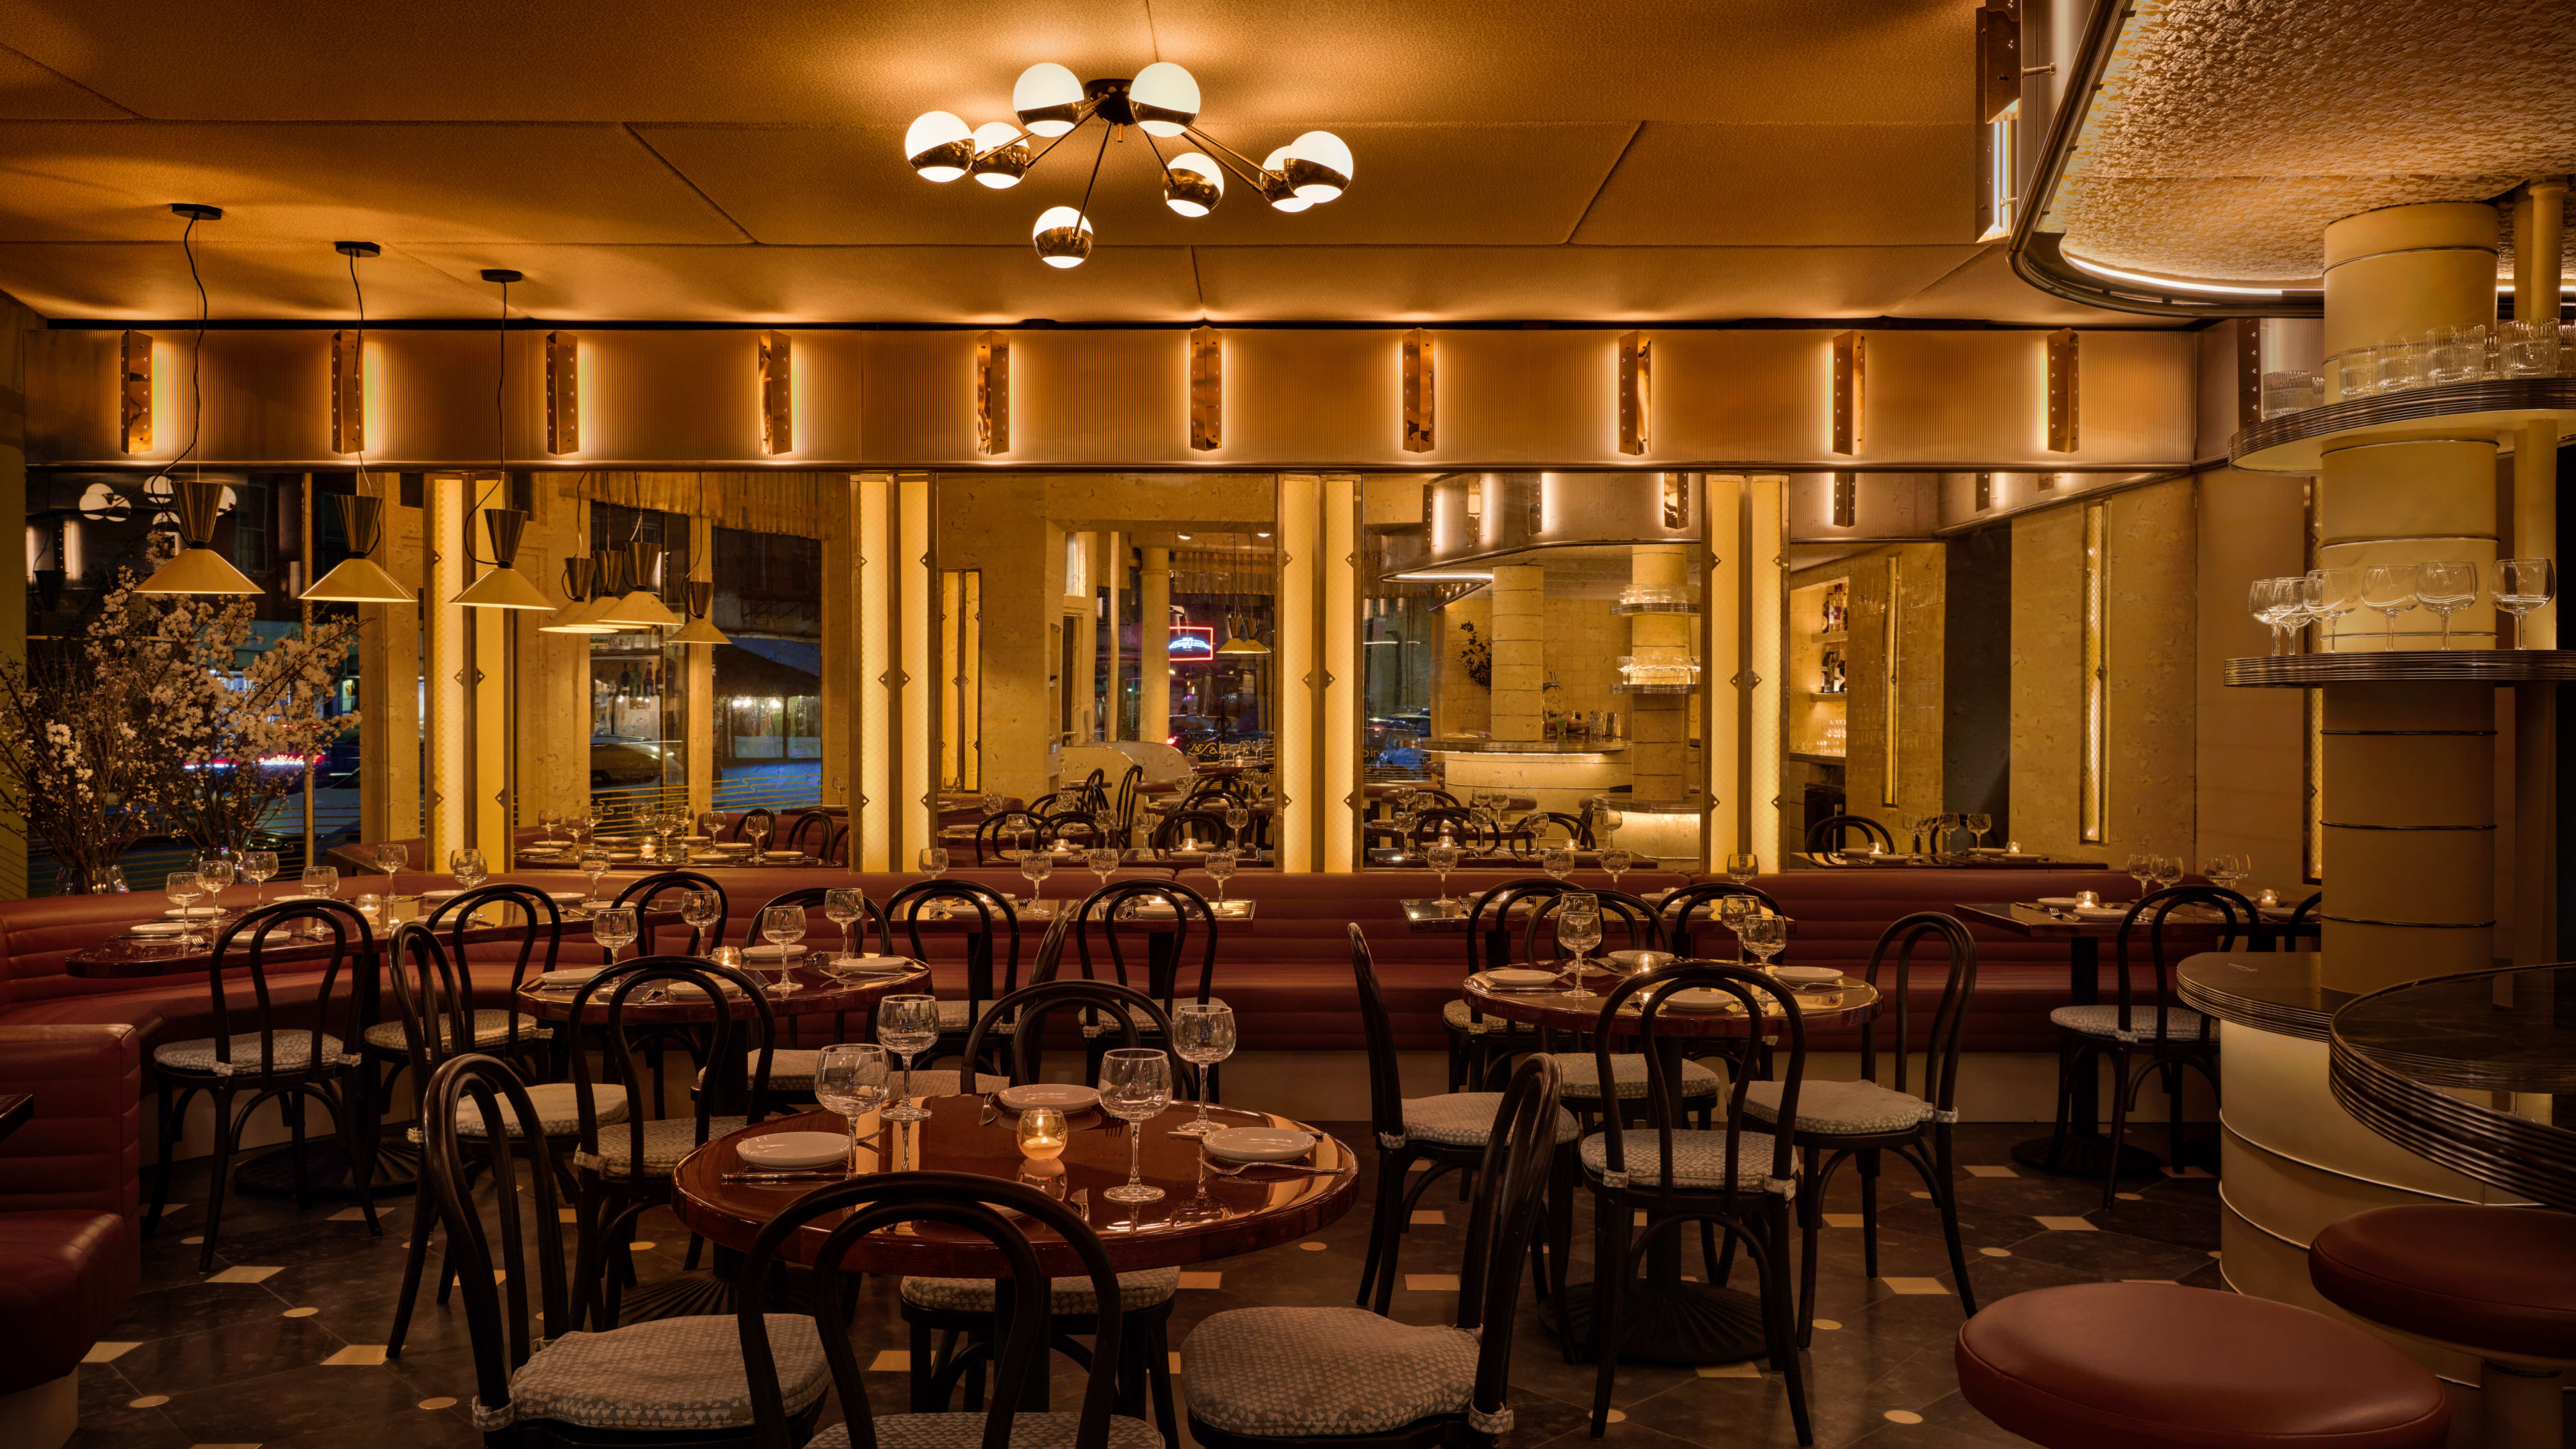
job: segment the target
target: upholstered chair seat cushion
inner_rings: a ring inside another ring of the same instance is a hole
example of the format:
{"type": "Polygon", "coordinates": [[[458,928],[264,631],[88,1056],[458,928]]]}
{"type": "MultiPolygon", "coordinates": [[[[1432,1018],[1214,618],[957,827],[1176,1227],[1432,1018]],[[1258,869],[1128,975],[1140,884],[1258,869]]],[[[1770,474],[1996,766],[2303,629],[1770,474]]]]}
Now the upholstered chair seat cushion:
{"type": "MultiPolygon", "coordinates": [[[[1675,1187],[1719,1192],[1725,1188],[1727,1132],[1716,1130],[1675,1130],[1672,1134],[1675,1187]]],[[[1771,1134],[1748,1131],[1738,1134],[1735,1153],[1737,1191],[1761,1191],[1771,1180],[1775,1150],[1771,1134]]],[[[1659,1134],[1648,1128],[1625,1130],[1622,1140],[1625,1169],[1630,1186],[1658,1186],[1663,1183],[1659,1134]]],[[[1597,1133],[1584,1139],[1577,1152],[1581,1165],[1596,1177],[1606,1174],[1607,1152],[1605,1136],[1597,1133]]]]}
{"type": "Polygon", "coordinates": [[[1534,1034],[1536,1028],[1528,1024],[1515,1022],[1489,1015],[1478,1017],[1471,1016],[1469,1003],[1462,999],[1446,1002],[1441,1010],[1444,1023],[1449,1029],[1473,1035],[1509,1032],[1534,1034]]]}
{"type": "MultiPolygon", "coordinates": [[[[986,1415],[974,1412],[880,1416],[872,1421],[879,1449],[981,1449],[986,1415]]],[[[1079,1413],[1019,1413],[1012,1418],[1010,1444],[1013,1449],[1073,1449],[1080,1421],[1079,1413]]],[[[1109,1418],[1108,1449],[1163,1449],[1164,1442],[1158,1430],[1142,1420],[1114,1415],[1109,1418]]],[[[805,1449],[850,1449],[847,1423],[836,1423],[820,1430],[805,1449]]]]}
{"type": "MultiPolygon", "coordinates": [[[[516,1423],[542,1420],[612,1431],[684,1431],[749,1426],[752,1416],[737,1324],[733,1316],[701,1315],[650,1321],[602,1333],[572,1332],[555,1339],[533,1354],[511,1379],[509,1404],[495,1408],[474,1406],[474,1426],[488,1433],[516,1423]]],[[[772,1313],[765,1320],[785,1405],[791,1415],[812,1405],[829,1385],[829,1367],[812,1318],[772,1313]]]]}
{"type": "MultiPolygon", "coordinates": [[[[2129,1031],[2122,1033],[2118,1021],[2119,1007],[2115,1004],[2060,1006],[2051,1011],[2048,1018],[2056,1026],[2094,1037],[2132,1041],[2156,1039],[2158,1017],[2155,1008],[2131,1006],[2129,1031]]],[[[2198,1012],[2169,1008],[2164,1014],[2164,1040],[2198,1042],[2203,1036],[2203,1019],[2198,1012]]]]}
{"type": "MultiPolygon", "coordinates": [[[[513,1013],[505,1009],[489,1008],[474,1011],[472,1026],[474,1047],[480,1048],[503,1044],[510,1040],[510,1024],[513,1013]]],[[[362,1041],[368,1048],[391,1053],[407,1053],[409,1049],[403,1021],[389,1020],[369,1026],[362,1032],[362,1041]]],[[[545,1039],[549,1031],[539,1023],[522,1019],[517,1036],[524,1043],[545,1039]]],[[[437,1020],[437,1029],[442,1039],[449,1033],[449,1018],[442,1014],[437,1020]]]]}
{"type": "MultiPolygon", "coordinates": [[[[1218,1312],[1193,1330],[1180,1351],[1191,1416],[1217,1429],[1244,1436],[1339,1436],[1383,1433],[1439,1415],[1465,1413],[1470,1409],[1479,1348],[1477,1335],[1454,1326],[1407,1326],[1355,1307],[1261,1307],[1218,1312]]],[[[1486,1432],[1505,1432],[1510,1427],[1508,1410],[1486,1432]]]]}
{"type": "MultiPolygon", "coordinates": [[[[966,1312],[992,1312],[994,1307],[995,1280],[974,1278],[905,1277],[900,1283],[901,1296],[908,1302],[932,1309],[966,1312]]],[[[1123,1311],[1136,1311],[1169,1301],[1178,1290],[1179,1269],[1162,1268],[1123,1273],[1118,1276],[1119,1303],[1123,1311]]],[[[1092,1282],[1086,1274],[1051,1279],[1050,1313],[1090,1315],[1098,1310],[1092,1282]]]]}
{"type": "MultiPolygon", "coordinates": [[[[252,1031],[231,1036],[228,1063],[217,1061],[215,1038],[205,1038],[163,1043],[153,1049],[154,1064],[168,1070],[219,1075],[251,1075],[262,1071],[262,1035],[252,1031]]],[[[268,1060],[266,1069],[281,1073],[300,1072],[312,1067],[312,1033],[305,1031],[277,1031],[271,1039],[274,1054],[268,1060]]],[[[339,1039],[326,1033],[321,1038],[325,1063],[335,1063],[345,1050],[339,1039]]]]}
{"type": "MultiPolygon", "coordinates": [[[[941,1031],[961,1034],[972,1025],[974,1018],[969,1013],[969,1002],[962,1000],[943,1000],[938,1004],[941,1031]]],[[[987,1035],[1009,1035],[1016,1030],[1016,1020],[995,1020],[987,1029],[987,1035]]],[[[989,1000],[981,1002],[982,1014],[989,1015],[993,1003],[989,1000]]]]}
{"type": "MultiPolygon", "coordinates": [[[[1870,1135],[1901,1132],[1915,1127],[1931,1116],[1934,1108],[1924,1099],[1871,1082],[1831,1080],[1801,1083],[1794,1131],[1822,1135],[1870,1135]]],[[[1747,1085],[1746,1114],[1754,1121],[1776,1124],[1781,1094],[1781,1083],[1759,1080],[1747,1085]]]]}
{"type": "MultiPolygon", "coordinates": [[[[1087,1012],[1074,1008],[1064,1008],[1050,1014],[1050,1020],[1070,1012],[1079,1019],[1086,1018],[1082,1033],[1087,1037],[1121,1034],[1116,1022],[1111,1018],[1107,1008],[1094,1008],[1087,1012]]],[[[1149,1014],[1137,1007],[1129,1007],[1128,1011],[1140,1033],[1150,1034],[1158,1030],[1149,1014]]],[[[1173,1006],[1189,1004],[1196,1000],[1194,993],[1177,997],[1173,1006]]],[[[1223,997],[1211,995],[1208,1005],[1227,1005],[1223,997]]]]}
{"type": "MultiPolygon", "coordinates": [[[[571,1082],[530,1085],[525,1090],[539,1118],[541,1134],[551,1137],[568,1135],[579,1131],[577,1088],[571,1082]]],[[[626,1123],[629,1103],[623,1087],[602,1084],[593,1086],[594,1101],[603,1133],[608,1126],[626,1123]]],[[[486,1132],[479,1105],[470,1096],[459,1101],[456,1111],[457,1130],[465,1136],[480,1137],[486,1132]]],[[[505,1101],[498,1106],[506,1130],[514,1137],[519,1133],[519,1118],[505,1101]]]]}
{"type": "MultiPolygon", "coordinates": [[[[1550,1058],[1560,1070],[1560,1099],[1575,1101],[1598,1101],[1601,1095],[1597,1085],[1597,1061],[1591,1053],[1555,1053],[1550,1058]]],[[[1643,1099],[1648,1093],[1647,1062],[1641,1054],[1621,1054],[1612,1056],[1615,1095],[1622,1099],[1643,1099]]],[[[1677,1089],[1682,1098],[1714,1097],[1719,1091],[1722,1079],[1707,1067],[1686,1059],[1682,1063],[1677,1089]]]]}
{"type": "MultiPolygon", "coordinates": [[[[1403,1100],[1402,1105],[1404,1130],[1408,1139],[1443,1146],[1481,1148],[1487,1143],[1504,1095],[1498,1092],[1469,1092],[1403,1100]]],[[[1580,1125],[1572,1114],[1558,1108],[1555,1141],[1561,1145],[1580,1137],[1580,1125]]]]}
{"type": "MultiPolygon", "coordinates": [[[[644,1159],[642,1176],[669,1177],[682,1159],[699,1146],[694,1116],[657,1119],[644,1124],[644,1159]]],[[[598,1138],[599,1169],[604,1177],[623,1178],[635,1175],[632,1164],[632,1123],[611,1130],[603,1129],[598,1138]]],[[[740,1130],[746,1123],[741,1115],[710,1118],[706,1141],[740,1130]]]]}

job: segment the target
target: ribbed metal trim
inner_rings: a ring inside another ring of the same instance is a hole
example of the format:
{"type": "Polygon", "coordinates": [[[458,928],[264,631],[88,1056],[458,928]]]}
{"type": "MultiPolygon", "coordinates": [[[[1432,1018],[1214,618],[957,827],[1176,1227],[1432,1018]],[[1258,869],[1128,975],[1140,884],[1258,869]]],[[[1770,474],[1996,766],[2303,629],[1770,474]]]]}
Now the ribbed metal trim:
{"type": "MultiPolygon", "coordinates": [[[[2362,428],[2432,421],[2451,415],[2527,410],[2576,409],[2576,377],[2491,378],[2345,400],[2252,423],[2229,440],[2230,461],[2289,443],[2328,438],[2362,428]]],[[[2372,440],[2386,443],[2448,441],[2499,445],[2492,435],[2480,438],[2372,440]]]]}
{"type": "Polygon", "coordinates": [[[2493,928],[2497,923],[2493,920],[2478,922],[2441,922],[2395,921],[2350,917],[2328,914],[2321,911],[2316,919],[2346,924],[2403,929],[2452,929],[2469,930],[2493,928]]]}

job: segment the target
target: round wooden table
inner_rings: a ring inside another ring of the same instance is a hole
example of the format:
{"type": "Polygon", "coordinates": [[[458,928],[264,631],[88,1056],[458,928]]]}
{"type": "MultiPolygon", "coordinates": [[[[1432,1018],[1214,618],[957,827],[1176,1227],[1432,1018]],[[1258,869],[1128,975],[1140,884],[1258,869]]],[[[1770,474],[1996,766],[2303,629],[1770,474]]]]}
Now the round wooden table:
{"type": "MultiPolygon", "coordinates": [[[[771,1012],[776,1017],[848,1012],[865,1014],[886,995],[927,990],[931,971],[915,961],[904,971],[842,977],[830,976],[812,965],[792,965],[788,974],[800,989],[768,995],[771,1012]]],[[[718,1018],[715,1002],[703,996],[685,993],[676,999],[647,1001],[658,988],[647,985],[628,996],[623,1019],[632,1026],[711,1024],[718,1018]]],[[[519,990],[520,1009],[545,1021],[570,1022],[579,988],[546,989],[530,983],[519,990]]],[[[610,992],[602,991],[590,998],[583,1024],[598,1026],[607,1024],[610,992]]],[[[736,1026],[756,1013],[747,1001],[734,1002],[731,1014],[736,1026]]],[[[757,978],[766,963],[752,962],[746,968],[757,978]]],[[[806,961],[822,954],[809,952],[806,961]]]]}
{"type": "MultiPolygon", "coordinates": [[[[1224,1125],[1289,1127],[1314,1132],[1319,1140],[1306,1165],[1333,1169],[1323,1174],[1254,1167],[1232,1178],[1202,1171],[1197,1140],[1169,1135],[1196,1110],[1181,1103],[1142,1125],[1142,1175],[1165,1194],[1150,1204],[1106,1202],[1101,1192],[1128,1180],[1128,1126],[1091,1108],[1073,1115],[1061,1173],[1040,1175],[1017,1149],[1016,1114],[995,1102],[992,1122],[983,1122],[984,1096],[966,1095],[918,1099],[933,1115],[915,1123],[884,1123],[873,1114],[861,1119],[859,1169],[863,1172],[939,1171],[968,1173],[1031,1185],[1073,1204],[1096,1230],[1112,1266],[1121,1272],[1189,1264],[1246,1253],[1302,1238],[1338,1218],[1355,1198],[1358,1160],[1346,1144],[1290,1118],[1230,1108],[1211,1109],[1224,1125]]],[[[675,1173],[671,1207],[686,1227],[720,1245],[744,1250],[773,1216],[823,1180],[770,1184],[726,1183],[723,1176],[745,1170],[737,1145],[746,1138],[784,1131],[846,1132],[844,1118],[819,1112],[763,1122],[711,1141],[682,1161],[675,1173]]],[[[997,1279],[1009,1271],[999,1251],[979,1237],[943,1225],[915,1223],[880,1231],[859,1241],[843,1262],[850,1271],[997,1279]]],[[[1049,1275],[1077,1275],[1086,1271],[1071,1247],[1049,1230],[1033,1229],[1031,1243],[1049,1275]]],[[[786,1251],[802,1263],[846,1214],[832,1212],[808,1224],[786,1251]]]]}
{"type": "MultiPolygon", "coordinates": [[[[1713,1364],[1744,1361],[1766,1351],[1761,1302],[1751,1294],[1681,1279],[1681,1233],[1666,1232],[1648,1246],[1644,1278],[1622,1290],[1622,1315],[1627,1324],[1616,1338],[1625,1357],[1656,1363],[1713,1364]]],[[[1480,975],[1467,978],[1463,992],[1477,1012],[1572,1033],[1595,1034],[1607,992],[1583,994],[1561,989],[1534,991],[1497,988],[1480,975]]],[[[1662,1010],[1654,1019],[1651,1046],[1677,1081],[1685,1042],[1750,1035],[1751,1017],[1733,1004],[1723,1011],[1662,1010]]],[[[1855,1025],[1874,1012],[1880,994],[1868,984],[1845,976],[1837,990],[1794,992],[1802,1017],[1810,1028],[1855,1025]]],[[[1579,1353],[1588,1351],[1594,1284],[1569,1284],[1560,1327],[1579,1353]]],[[[1630,1127],[1625,1149],[1631,1154],[1656,1152],[1653,1134],[1630,1127]]],[[[1646,1025],[1632,999],[1621,1011],[1623,1032],[1634,1037],[1646,1025]]],[[[1771,1028],[1785,1018],[1765,1001],[1762,1020],[1771,1028]]],[[[1618,977],[1593,978],[1615,988],[1618,977]]]]}

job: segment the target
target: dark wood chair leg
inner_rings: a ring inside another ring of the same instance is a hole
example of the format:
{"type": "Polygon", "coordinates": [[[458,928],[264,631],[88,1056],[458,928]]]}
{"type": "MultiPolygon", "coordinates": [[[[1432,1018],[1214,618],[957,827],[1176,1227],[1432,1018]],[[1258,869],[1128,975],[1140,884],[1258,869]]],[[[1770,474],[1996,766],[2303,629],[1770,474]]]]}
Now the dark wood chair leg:
{"type": "Polygon", "coordinates": [[[1621,1303],[1621,1289],[1630,1272],[1627,1257],[1630,1207],[1613,1194],[1600,1194],[1596,1196],[1595,1290],[1593,1304],[1592,1346],[1595,1357],[1595,1391],[1590,1418],[1590,1436],[1596,1440],[1604,1436],[1614,1386],[1620,1339],[1618,1319],[1621,1303]]]}
{"type": "Polygon", "coordinates": [[[1875,1280],[1879,1275],[1877,1228],[1877,1182],[1880,1170],[1879,1151],[1873,1148],[1859,1150],[1855,1155],[1859,1171],[1864,1239],[1864,1256],[1865,1276],[1875,1280]]]}
{"type": "Polygon", "coordinates": [[[1802,1149],[1803,1186],[1810,1190],[1800,1192],[1797,1202],[1801,1241],[1796,1343],[1800,1349],[1806,1348],[1812,1340],[1820,1231],[1822,1227],[1822,1186],[1818,1176],[1820,1154],[1817,1148],[1809,1146],[1802,1149]]]}
{"type": "Polygon", "coordinates": [[[1178,1424],[1172,1382],[1168,1330],[1168,1314],[1151,1318],[1138,1336],[1148,1341],[1144,1343],[1147,1377],[1155,1422],[1162,1432],[1167,1449],[1179,1449],[1178,1424]]]}
{"type": "Polygon", "coordinates": [[[2124,1148],[2128,1114],[2133,1099],[2154,1067],[2153,1061],[2143,1064],[2133,1078],[2129,1070],[2128,1054],[2125,1050],[2113,1049],[2105,1052],[2111,1064],[2112,1108],[2100,1209],[2106,1212],[2112,1208],[2120,1180],[2119,1164],[2124,1148]]]}
{"type": "Polygon", "coordinates": [[[356,1091],[325,1086],[326,1102],[339,1129],[347,1158],[350,1185],[372,1237],[382,1237],[382,1229],[372,1189],[375,1161],[375,1144],[368,1135],[361,1117],[362,1108],[356,1091]]]}
{"type": "Polygon", "coordinates": [[[234,1132],[231,1091],[223,1086],[208,1088],[215,1105],[215,1134],[203,1245],[200,1256],[200,1272],[211,1272],[219,1236],[221,1214],[226,1191],[234,1132]]]}
{"type": "MultiPolygon", "coordinates": [[[[414,1218],[407,1248],[405,1272],[386,1349],[388,1359],[399,1357],[407,1335],[408,1326],[414,1310],[425,1266],[431,1231],[431,1221],[435,1214],[428,1172],[419,1176],[414,1201],[414,1218]]],[[[446,1275],[444,1261],[441,1269],[442,1283],[446,1275]]]]}
{"type": "Polygon", "coordinates": [[[310,1206],[310,1193],[306,1158],[305,1103],[301,1089],[288,1089],[278,1099],[289,1130],[294,1203],[300,1211],[310,1206]]]}
{"type": "Polygon", "coordinates": [[[1955,1152],[1950,1125],[1944,1122],[1935,1127],[1933,1160],[1936,1180],[1929,1183],[1941,1211],[1946,1243],[1964,1316],[1973,1316],[1976,1311],[1974,1291],[1965,1257],[1958,1211],[1955,1152]]]}

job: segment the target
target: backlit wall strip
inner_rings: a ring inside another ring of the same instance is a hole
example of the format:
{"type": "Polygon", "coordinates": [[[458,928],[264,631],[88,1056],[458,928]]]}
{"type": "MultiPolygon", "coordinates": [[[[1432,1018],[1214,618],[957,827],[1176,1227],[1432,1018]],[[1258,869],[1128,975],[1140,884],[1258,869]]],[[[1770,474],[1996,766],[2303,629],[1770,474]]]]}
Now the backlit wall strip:
{"type": "Polygon", "coordinates": [[[1903,609],[1901,592],[1903,586],[1902,559],[1892,553],[1886,560],[1887,571],[1885,605],[1882,614],[1884,673],[1883,678],[1885,747],[1880,804],[1885,807],[1897,806],[1904,724],[1901,709],[1901,631],[1899,624],[1903,609]]]}
{"type": "Polygon", "coordinates": [[[2107,502],[2095,502],[2085,507],[2082,561],[2082,732],[2079,784],[2080,839],[2088,844],[2106,840],[2107,792],[2107,591],[2109,511],[2107,502]]]}

